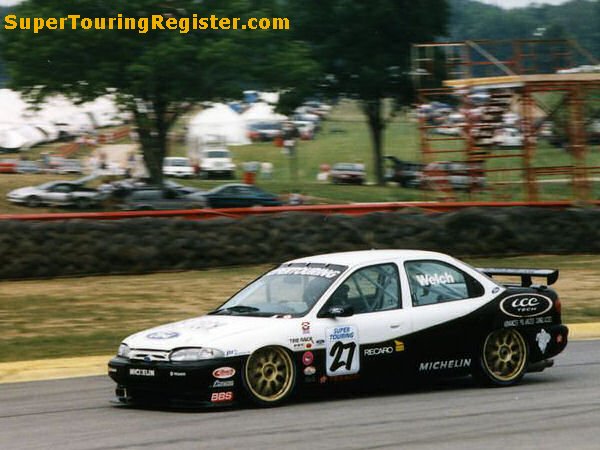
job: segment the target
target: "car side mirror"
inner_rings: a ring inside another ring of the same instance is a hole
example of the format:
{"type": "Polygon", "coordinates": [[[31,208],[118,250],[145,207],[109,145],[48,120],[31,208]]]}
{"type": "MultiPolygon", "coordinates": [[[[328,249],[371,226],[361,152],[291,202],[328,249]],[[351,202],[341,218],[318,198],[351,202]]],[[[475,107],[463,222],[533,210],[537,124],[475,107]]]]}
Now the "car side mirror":
{"type": "Polygon", "coordinates": [[[354,311],[353,307],[349,306],[332,306],[321,312],[318,316],[322,318],[348,317],[354,315],[354,311]]]}

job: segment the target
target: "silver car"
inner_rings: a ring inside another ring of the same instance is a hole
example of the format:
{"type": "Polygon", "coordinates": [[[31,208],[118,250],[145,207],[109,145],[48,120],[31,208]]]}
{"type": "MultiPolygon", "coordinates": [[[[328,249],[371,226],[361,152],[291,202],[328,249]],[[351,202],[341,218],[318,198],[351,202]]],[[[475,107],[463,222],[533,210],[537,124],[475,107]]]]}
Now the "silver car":
{"type": "Polygon", "coordinates": [[[7,195],[8,200],[17,204],[23,204],[30,207],[36,207],[44,205],[51,206],[74,206],[84,209],[99,203],[106,198],[106,194],[100,192],[95,189],[83,186],[81,182],[63,181],[52,181],[40,185],[21,188],[10,191],[7,195]]]}

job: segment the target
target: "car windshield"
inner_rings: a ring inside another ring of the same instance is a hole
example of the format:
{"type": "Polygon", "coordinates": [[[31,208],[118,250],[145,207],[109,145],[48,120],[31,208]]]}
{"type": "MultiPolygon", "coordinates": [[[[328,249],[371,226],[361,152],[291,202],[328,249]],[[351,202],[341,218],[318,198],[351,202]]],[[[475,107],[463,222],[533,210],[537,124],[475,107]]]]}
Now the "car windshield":
{"type": "Polygon", "coordinates": [[[186,159],[171,159],[173,160],[168,160],[166,161],[166,165],[171,166],[188,166],[189,164],[188,160],[186,159]]]}
{"type": "Polygon", "coordinates": [[[340,163],[342,164],[338,164],[334,165],[333,169],[336,170],[358,171],[362,171],[362,166],[358,164],[348,164],[340,163]]]}
{"type": "Polygon", "coordinates": [[[58,183],[55,181],[50,181],[37,186],[38,189],[42,190],[46,190],[52,187],[58,183]]]}
{"type": "Polygon", "coordinates": [[[212,151],[206,152],[205,157],[210,158],[229,158],[229,152],[225,150],[222,150],[218,151],[212,151]]]}
{"type": "Polygon", "coordinates": [[[338,265],[292,263],[283,265],[267,273],[244,288],[211,314],[224,314],[258,316],[262,317],[281,316],[299,317],[305,315],[347,267],[338,265]]]}

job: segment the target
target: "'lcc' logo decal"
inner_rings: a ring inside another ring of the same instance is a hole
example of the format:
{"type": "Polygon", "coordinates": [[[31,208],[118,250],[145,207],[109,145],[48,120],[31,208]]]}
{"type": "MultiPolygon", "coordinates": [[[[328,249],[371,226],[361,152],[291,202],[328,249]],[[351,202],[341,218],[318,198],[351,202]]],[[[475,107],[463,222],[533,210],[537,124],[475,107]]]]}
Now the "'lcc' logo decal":
{"type": "Polygon", "coordinates": [[[536,294],[516,294],[505,298],[500,304],[500,309],[506,314],[513,317],[531,317],[540,315],[546,313],[552,308],[553,304],[552,300],[544,295],[536,294]]]}
{"type": "Polygon", "coordinates": [[[528,298],[524,298],[516,299],[510,304],[514,308],[525,308],[536,307],[540,302],[538,298],[534,297],[530,297],[528,298]]]}

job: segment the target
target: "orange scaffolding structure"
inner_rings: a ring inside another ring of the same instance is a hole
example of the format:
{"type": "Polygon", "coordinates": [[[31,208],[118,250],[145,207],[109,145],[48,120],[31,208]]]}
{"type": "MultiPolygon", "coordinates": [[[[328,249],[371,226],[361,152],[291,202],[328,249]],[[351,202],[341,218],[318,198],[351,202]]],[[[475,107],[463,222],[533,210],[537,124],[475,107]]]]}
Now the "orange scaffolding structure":
{"type": "Polygon", "coordinates": [[[460,124],[435,123],[425,114],[419,114],[419,126],[422,158],[425,163],[456,156],[460,161],[475,163],[478,171],[482,166],[486,174],[520,172],[518,184],[524,185],[524,197],[529,201],[538,201],[540,177],[563,175],[570,181],[573,200],[591,200],[591,176],[600,173],[599,168],[586,162],[590,146],[587,139],[586,125],[592,119],[586,115],[586,103],[599,101],[594,96],[600,89],[600,62],[572,40],[538,40],[512,41],[474,41],[419,44],[413,46],[412,71],[417,86],[420,105],[430,105],[445,98],[450,99],[458,115],[464,118],[460,124]],[[539,118],[552,116],[559,107],[568,112],[568,122],[565,145],[572,158],[572,164],[536,166],[534,160],[538,144],[537,136],[542,122],[539,118]],[[498,149],[494,138],[504,126],[502,116],[514,110],[518,110],[520,142],[516,149],[498,149]],[[564,98],[554,109],[545,104],[540,95],[551,92],[564,98]],[[510,161],[493,168],[488,168],[486,162],[503,157],[510,161]],[[433,87],[435,75],[444,77],[443,87],[433,87]],[[476,96],[483,93],[488,97],[476,101],[476,96]],[[574,66],[583,60],[589,65],[574,66]]]}

